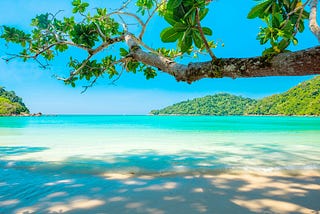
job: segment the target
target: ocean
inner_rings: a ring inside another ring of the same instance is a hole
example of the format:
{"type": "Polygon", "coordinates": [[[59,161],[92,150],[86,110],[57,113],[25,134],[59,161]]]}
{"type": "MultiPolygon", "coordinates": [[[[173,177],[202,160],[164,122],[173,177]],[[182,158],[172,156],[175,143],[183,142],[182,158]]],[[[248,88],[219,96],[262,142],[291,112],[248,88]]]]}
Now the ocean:
{"type": "MultiPolygon", "coordinates": [[[[108,208],[112,205],[108,201],[113,199],[112,195],[126,194],[130,190],[132,195],[140,193],[138,188],[128,189],[128,186],[138,187],[145,185],[156,186],[162,182],[164,189],[169,190],[172,183],[162,180],[166,177],[181,175],[199,175],[209,173],[217,173],[230,170],[243,171],[269,172],[291,170],[320,170],[320,117],[295,117],[213,116],[86,116],[61,115],[57,116],[27,117],[0,117],[0,213],[51,213],[72,210],[79,211],[79,204],[93,203],[103,203],[108,208]],[[142,178],[139,180],[127,180],[120,182],[111,179],[113,175],[122,180],[131,176],[142,178]],[[150,180],[143,180],[142,176],[160,177],[158,181],[150,180]],[[56,207],[57,203],[63,203],[64,207],[56,207]],[[66,200],[72,200],[69,205],[65,205],[66,200]],[[83,203],[78,202],[84,199],[83,203]]],[[[192,185],[198,185],[191,180],[186,178],[184,185],[187,181],[192,185]]],[[[107,213],[106,209],[102,211],[93,213],[107,213]]],[[[181,210],[185,209],[185,205],[181,205],[181,210]]],[[[124,213],[133,213],[128,210],[124,213]]],[[[121,206],[118,211],[122,213],[121,206]]]]}

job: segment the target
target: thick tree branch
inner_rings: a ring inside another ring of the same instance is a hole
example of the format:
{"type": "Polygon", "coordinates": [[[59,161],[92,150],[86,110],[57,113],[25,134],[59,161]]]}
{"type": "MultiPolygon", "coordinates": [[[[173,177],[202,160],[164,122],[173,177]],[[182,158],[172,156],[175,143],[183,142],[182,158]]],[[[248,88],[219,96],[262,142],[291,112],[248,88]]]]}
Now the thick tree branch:
{"type": "Polygon", "coordinates": [[[310,12],[309,21],[309,25],[310,29],[317,38],[320,43],[320,28],[318,24],[316,19],[317,17],[317,8],[318,0],[312,0],[310,4],[310,8],[311,8],[310,12]]]}
{"type": "Polygon", "coordinates": [[[131,56],[136,60],[145,64],[158,68],[158,69],[175,77],[177,81],[184,81],[190,83],[205,78],[214,78],[229,77],[233,78],[277,76],[298,76],[320,74],[320,46],[295,52],[282,53],[274,57],[270,60],[261,57],[243,58],[219,58],[213,61],[190,63],[187,65],[177,63],[167,58],[155,54],[144,52],[129,34],[124,37],[131,51],[131,56]]]}

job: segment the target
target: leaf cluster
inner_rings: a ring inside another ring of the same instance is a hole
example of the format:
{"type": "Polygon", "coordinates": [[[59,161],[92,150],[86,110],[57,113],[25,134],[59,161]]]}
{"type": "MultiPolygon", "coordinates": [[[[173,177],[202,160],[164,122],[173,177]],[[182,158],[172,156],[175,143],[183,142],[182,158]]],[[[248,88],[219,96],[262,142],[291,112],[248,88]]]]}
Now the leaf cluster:
{"type": "Polygon", "coordinates": [[[155,0],[137,0],[136,3],[137,8],[138,6],[138,11],[136,12],[142,13],[140,14],[145,15],[146,11],[147,11],[154,7],[154,6],[156,2],[155,0]]]}
{"type": "MultiPolygon", "coordinates": [[[[152,67],[148,66],[133,59],[129,58],[128,59],[125,63],[125,67],[128,72],[131,72],[135,74],[138,72],[143,72],[143,73],[147,80],[155,77],[156,76],[157,76],[156,70],[152,67]]],[[[123,48],[120,48],[120,55],[124,57],[128,56],[129,55],[129,51],[123,48]]]]}
{"type": "Polygon", "coordinates": [[[170,24],[170,27],[165,28],[160,35],[162,41],[168,43],[173,42],[177,42],[178,47],[181,52],[190,54],[193,48],[193,43],[198,49],[203,50],[204,48],[204,42],[200,34],[200,28],[204,35],[211,36],[212,32],[211,28],[199,26],[197,20],[197,12],[199,17],[199,21],[203,20],[206,16],[209,10],[207,7],[207,4],[205,0],[169,0],[166,5],[166,9],[163,15],[165,20],[170,24]]]}
{"type": "Polygon", "coordinates": [[[72,12],[75,13],[83,13],[87,10],[86,9],[89,5],[89,4],[85,2],[81,2],[81,0],[73,0],[72,5],[74,6],[72,12]]]}
{"type": "Polygon", "coordinates": [[[252,8],[248,15],[248,19],[258,18],[262,20],[266,25],[265,27],[261,27],[257,38],[260,42],[262,44],[270,43],[271,47],[266,49],[263,53],[263,55],[275,55],[286,51],[286,48],[291,44],[297,45],[298,41],[296,37],[297,32],[303,32],[305,28],[304,21],[309,17],[309,13],[305,10],[301,0],[265,0],[261,1],[258,1],[258,4],[252,8]]]}
{"type": "MultiPolygon", "coordinates": [[[[66,51],[70,47],[75,47],[87,52],[87,57],[83,58],[75,56],[70,57],[68,65],[71,70],[69,76],[65,78],[60,78],[67,84],[75,87],[76,81],[83,80],[93,83],[100,77],[106,74],[111,79],[121,75],[119,69],[123,68],[130,72],[143,72],[147,80],[157,75],[154,68],[136,61],[129,57],[129,52],[120,44],[115,46],[115,44],[124,42],[124,33],[121,29],[120,21],[113,18],[114,13],[108,13],[107,8],[96,8],[93,14],[88,10],[89,4],[81,0],[72,0],[73,11],[73,15],[69,17],[57,18],[58,13],[54,14],[47,13],[38,15],[32,20],[31,25],[33,28],[30,34],[13,27],[3,26],[3,32],[0,36],[8,42],[15,43],[22,47],[21,52],[15,57],[20,57],[25,61],[29,59],[34,59],[44,67],[48,66],[48,61],[52,60],[60,53],[66,51]],[[112,46],[112,52],[118,51],[121,54],[110,54],[107,49],[112,46]],[[97,54],[105,50],[103,56],[97,54]]],[[[137,0],[136,5],[140,13],[144,14],[146,10],[150,10],[154,6],[157,1],[153,0],[137,0]]]]}

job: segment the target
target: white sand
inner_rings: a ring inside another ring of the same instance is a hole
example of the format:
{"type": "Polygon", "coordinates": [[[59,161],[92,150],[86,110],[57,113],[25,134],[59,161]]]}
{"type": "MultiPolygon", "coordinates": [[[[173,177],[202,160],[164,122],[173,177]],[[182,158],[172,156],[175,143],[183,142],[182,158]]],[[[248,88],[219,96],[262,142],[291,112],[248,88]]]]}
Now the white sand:
{"type": "MultiPolygon", "coordinates": [[[[164,175],[148,175],[105,173],[101,177],[89,178],[89,183],[84,183],[80,180],[63,178],[59,176],[51,178],[51,182],[45,182],[38,186],[52,188],[46,197],[34,195],[27,199],[23,198],[7,199],[0,195],[0,214],[2,208],[5,213],[130,213],[150,213],[155,214],[176,213],[262,213],[310,213],[314,214],[320,212],[320,171],[280,172],[263,173],[243,172],[224,172],[216,174],[207,173],[203,174],[196,173],[192,174],[164,175]]],[[[30,176],[23,179],[31,179],[38,175],[30,173],[30,176]]],[[[9,184],[4,182],[2,186],[9,184]]]]}

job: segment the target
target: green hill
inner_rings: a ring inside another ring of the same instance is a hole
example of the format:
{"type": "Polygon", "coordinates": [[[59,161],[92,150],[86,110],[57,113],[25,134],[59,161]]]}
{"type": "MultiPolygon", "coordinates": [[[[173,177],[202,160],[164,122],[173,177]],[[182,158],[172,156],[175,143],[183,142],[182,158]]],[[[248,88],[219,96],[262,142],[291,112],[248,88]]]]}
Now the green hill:
{"type": "Polygon", "coordinates": [[[149,114],[158,115],[164,114],[165,115],[315,115],[320,116],[320,76],[318,76],[302,83],[281,94],[274,95],[258,100],[223,93],[181,102],[160,110],[152,110],[149,114]]]}
{"type": "Polygon", "coordinates": [[[240,96],[237,96],[224,93],[213,95],[207,96],[200,98],[196,98],[192,100],[184,101],[173,105],[160,110],[154,110],[149,113],[156,115],[161,114],[171,115],[169,114],[188,115],[243,115],[245,110],[250,106],[258,101],[248,98],[244,98],[240,96]]]}
{"type": "Polygon", "coordinates": [[[25,105],[20,97],[16,96],[15,92],[11,91],[7,91],[3,88],[5,87],[0,87],[0,115],[12,115],[29,114],[29,110],[28,109],[25,105]]]}
{"type": "Polygon", "coordinates": [[[320,75],[310,80],[303,82],[284,93],[270,96],[260,100],[254,105],[247,109],[246,114],[271,115],[320,115],[320,75]]]}

